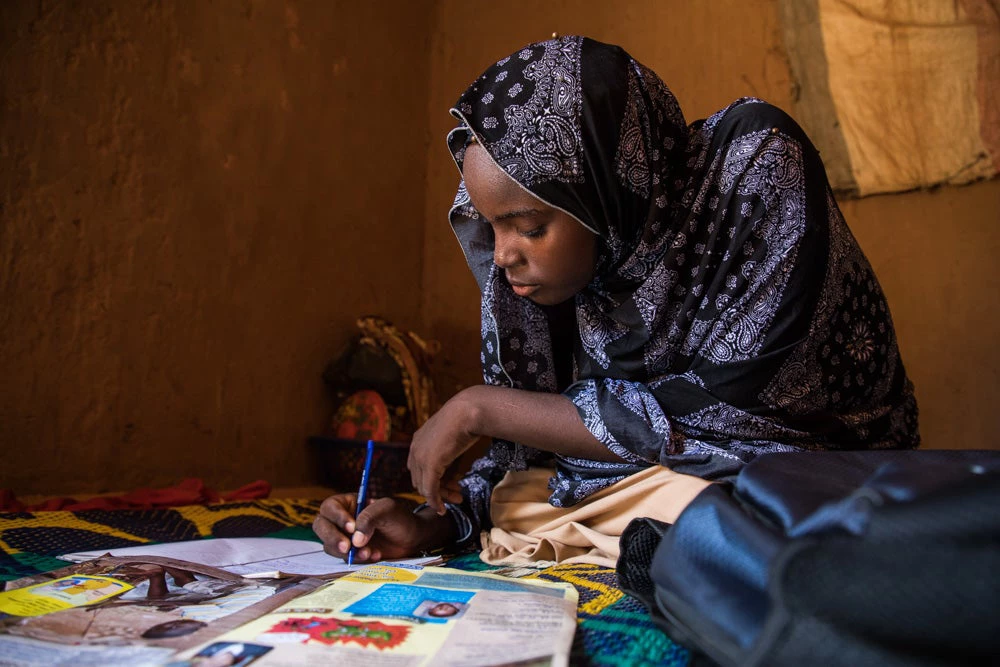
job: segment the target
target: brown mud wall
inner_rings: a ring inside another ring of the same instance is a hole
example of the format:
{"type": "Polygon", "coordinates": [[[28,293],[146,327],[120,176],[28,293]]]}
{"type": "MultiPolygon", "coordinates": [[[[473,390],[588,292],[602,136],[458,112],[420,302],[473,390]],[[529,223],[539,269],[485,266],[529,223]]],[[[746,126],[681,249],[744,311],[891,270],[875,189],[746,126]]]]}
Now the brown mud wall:
{"type": "MultiPolygon", "coordinates": [[[[443,145],[452,101],[482,69],[526,42],[576,32],[619,44],[660,73],[679,99],[689,120],[706,116],[739,96],[755,94],[787,109],[792,95],[776,0],[577,2],[341,2],[258,0],[215,2],[47,2],[12,0],[0,4],[0,444],[0,485],[21,494],[122,490],[198,476],[216,488],[231,488],[260,477],[279,485],[308,485],[319,478],[304,439],[324,426],[331,408],[319,373],[350,337],[356,316],[376,312],[443,342],[439,368],[442,394],[478,380],[478,304],[475,286],[445,219],[458,176],[443,145]]],[[[925,444],[930,447],[998,447],[1000,364],[996,259],[1000,254],[1000,180],[973,185],[841,202],[844,213],[879,274],[892,306],[905,362],[917,387],[925,444]]]]}

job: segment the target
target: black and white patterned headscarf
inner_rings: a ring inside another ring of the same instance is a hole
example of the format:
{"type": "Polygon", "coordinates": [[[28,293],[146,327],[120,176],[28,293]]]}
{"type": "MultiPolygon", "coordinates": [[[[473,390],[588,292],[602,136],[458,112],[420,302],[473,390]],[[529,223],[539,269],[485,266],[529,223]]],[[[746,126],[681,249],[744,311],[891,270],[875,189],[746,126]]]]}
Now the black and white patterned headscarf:
{"type": "MultiPolygon", "coordinates": [[[[595,280],[574,299],[579,340],[574,352],[573,383],[562,392],[574,402],[590,432],[623,460],[618,464],[551,455],[513,443],[497,441],[462,483],[477,519],[485,526],[491,490],[507,470],[555,462],[551,503],[566,507],[648,465],[661,464],[681,472],[714,479],[731,475],[758,452],[913,447],[918,443],[915,400],[900,359],[887,304],[872,271],[836,207],[818,154],[793,119],[757,99],[743,98],[704,121],[687,126],[675,98],[659,78],[618,47],[571,35],[531,45],[491,66],[461,97],[452,112],[461,123],[447,138],[459,170],[472,134],[506,173],[545,203],[566,212],[600,236],[595,280]]],[[[551,393],[558,390],[549,323],[544,309],[514,293],[493,261],[493,232],[472,205],[462,181],[449,218],[482,291],[482,362],[485,383],[551,393]]]]}

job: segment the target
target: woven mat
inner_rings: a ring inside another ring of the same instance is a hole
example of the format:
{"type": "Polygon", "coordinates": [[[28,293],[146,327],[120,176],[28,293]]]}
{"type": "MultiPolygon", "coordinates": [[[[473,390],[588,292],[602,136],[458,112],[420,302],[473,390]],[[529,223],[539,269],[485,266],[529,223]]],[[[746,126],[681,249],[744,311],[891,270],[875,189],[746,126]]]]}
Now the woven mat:
{"type": "Polygon", "coordinates": [[[206,538],[274,536],[289,528],[310,526],[318,510],[319,501],[271,499],[209,505],[200,505],[150,510],[97,510],[0,513],[0,581],[5,581],[65,566],[65,562],[54,559],[57,555],[76,551],[119,548],[157,542],[172,542],[206,538]]]}
{"type": "MultiPolygon", "coordinates": [[[[0,581],[6,581],[62,567],[66,563],[55,558],[59,554],[84,550],[110,549],[155,542],[166,542],[215,537],[277,537],[312,538],[310,527],[321,501],[268,499],[262,500],[150,510],[101,510],[0,513],[0,581]]],[[[548,580],[570,582],[579,592],[578,623],[571,660],[572,665],[658,665],[679,666],[688,664],[688,653],[655,627],[642,605],[617,589],[614,570],[586,565],[557,565],[526,575],[548,580]]],[[[488,571],[493,568],[481,562],[474,553],[450,560],[448,566],[470,571],[488,571]]]]}

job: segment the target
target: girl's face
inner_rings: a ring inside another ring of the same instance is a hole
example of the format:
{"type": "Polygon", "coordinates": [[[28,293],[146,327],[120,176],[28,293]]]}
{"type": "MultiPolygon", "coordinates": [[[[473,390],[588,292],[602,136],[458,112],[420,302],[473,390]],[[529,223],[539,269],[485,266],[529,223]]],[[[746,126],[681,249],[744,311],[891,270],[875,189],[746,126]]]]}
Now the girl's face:
{"type": "Polygon", "coordinates": [[[570,299],[590,283],[595,271],[597,252],[597,236],[566,213],[549,206],[520,186],[498,167],[479,144],[473,142],[466,150],[463,167],[463,177],[473,205],[493,228],[495,240],[494,263],[501,268],[515,293],[542,305],[554,305],[570,299]]]}

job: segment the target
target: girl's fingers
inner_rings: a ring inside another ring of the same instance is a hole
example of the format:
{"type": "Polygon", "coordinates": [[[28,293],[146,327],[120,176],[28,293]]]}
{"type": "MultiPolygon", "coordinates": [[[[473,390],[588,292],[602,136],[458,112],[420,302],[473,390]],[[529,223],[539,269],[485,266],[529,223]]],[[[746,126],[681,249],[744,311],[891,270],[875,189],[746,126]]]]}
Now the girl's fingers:
{"type": "Polygon", "coordinates": [[[332,555],[339,556],[346,555],[349,545],[349,539],[346,534],[340,531],[335,524],[322,516],[317,516],[313,523],[313,529],[316,534],[322,541],[324,545],[324,551],[332,555]]]}
{"type": "Polygon", "coordinates": [[[438,514],[443,514],[444,508],[439,493],[439,487],[441,476],[432,469],[421,464],[415,454],[415,450],[411,449],[408,459],[408,465],[411,475],[411,481],[417,493],[423,496],[428,505],[435,509],[438,514]]]}
{"type": "Polygon", "coordinates": [[[425,499],[428,505],[434,509],[436,513],[440,515],[444,513],[445,509],[440,494],[440,476],[431,471],[425,471],[422,476],[421,482],[418,491],[425,499]]]}
{"type": "Polygon", "coordinates": [[[391,498],[380,498],[373,501],[358,517],[355,535],[363,535],[363,541],[357,546],[363,546],[368,543],[381,528],[393,520],[393,511],[397,501],[391,498]]]}
{"type": "Polygon", "coordinates": [[[356,511],[357,503],[357,498],[356,494],[340,494],[331,496],[324,500],[320,508],[319,514],[334,524],[345,529],[348,522],[353,522],[356,511]]]}
{"type": "Polygon", "coordinates": [[[365,562],[376,562],[381,560],[381,555],[378,550],[366,547],[356,550],[354,561],[360,563],[365,562]]]}
{"type": "Polygon", "coordinates": [[[324,533],[315,526],[314,529],[323,541],[325,552],[336,556],[342,556],[346,554],[350,547],[349,538],[335,529],[324,533]]]}

